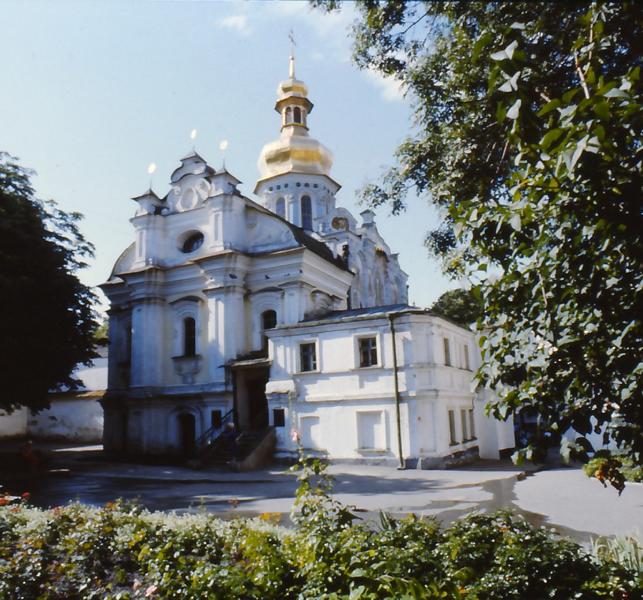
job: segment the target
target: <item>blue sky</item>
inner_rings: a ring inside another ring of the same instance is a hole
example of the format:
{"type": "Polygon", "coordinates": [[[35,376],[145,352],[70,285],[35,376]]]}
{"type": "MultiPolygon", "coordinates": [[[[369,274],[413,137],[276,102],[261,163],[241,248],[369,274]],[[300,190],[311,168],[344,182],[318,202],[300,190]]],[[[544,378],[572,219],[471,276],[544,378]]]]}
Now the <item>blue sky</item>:
{"type": "MultiPolygon", "coordinates": [[[[157,163],[152,185],[160,196],[167,192],[170,173],[192,146],[191,131],[197,129],[196,150],[216,168],[222,164],[221,140],[227,140],[226,167],[242,181],[241,191],[250,198],[258,175],[256,164],[262,145],[279,136],[279,117],[273,110],[278,82],[288,76],[289,29],[295,30],[298,77],[307,83],[315,108],[309,121],[310,133],[334,152],[333,176],[343,187],[336,199],[356,214],[365,209],[356,202],[356,191],[367,182],[376,180],[411,127],[411,107],[394,82],[357,69],[350,61],[349,27],[353,19],[352,8],[330,16],[309,8],[307,2],[159,2],[79,1],[35,2],[1,1],[0,50],[4,58],[0,98],[0,148],[20,158],[21,164],[36,170],[35,188],[40,198],[54,198],[63,209],[83,212],[82,233],[96,245],[96,257],[80,277],[91,286],[105,281],[117,256],[134,239],[130,220],[136,204],[129,199],[149,187],[148,164],[157,163]]],[[[428,305],[453,284],[445,279],[422,245],[424,234],[438,219],[425,200],[416,199],[404,215],[393,217],[385,207],[377,210],[377,225],[410,277],[410,300],[419,306],[428,305]]]]}

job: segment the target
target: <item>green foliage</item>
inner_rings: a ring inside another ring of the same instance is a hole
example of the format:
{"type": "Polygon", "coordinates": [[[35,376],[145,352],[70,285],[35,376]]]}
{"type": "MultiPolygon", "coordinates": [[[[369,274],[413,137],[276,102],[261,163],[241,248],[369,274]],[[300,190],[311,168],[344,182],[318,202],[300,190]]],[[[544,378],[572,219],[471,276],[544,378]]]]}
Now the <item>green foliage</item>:
{"type": "Polygon", "coordinates": [[[601,537],[593,541],[591,549],[593,555],[601,561],[617,563],[634,573],[638,573],[639,577],[643,577],[643,547],[636,538],[629,536],[630,537],[607,538],[601,537]]]}
{"type": "MultiPolygon", "coordinates": [[[[641,125],[640,44],[643,34],[640,6],[635,2],[591,3],[373,2],[359,1],[360,18],[355,26],[355,58],[359,66],[399,78],[415,106],[415,132],[397,149],[395,166],[385,173],[380,183],[367,186],[363,196],[374,205],[389,204],[394,212],[404,209],[408,190],[428,195],[444,216],[442,225],[427,235],[428,248],[442,260],[446,273],[467,278],[484,302],[484,317],[479,323],[484,361],[478,375],[479,383],[497,389],[500,398],[488,408],[499,419],[526,407],[538,413],[543,430],[557,436],[572,426],[582,437],[593,431],[607,433],[638,465],[642,463],[643,331],[643,220],[641,212],[641,125]]],[[[536,448],[526,448],[522,455],[537,454],[536,448]]],[[[579,450],[588,450],[585,437],[579,450]]]]}
{"type": "Polygon", "coordinates": [[[47,406],[47,392],[58,386],[72,386],[75,382],[70,375],[77,363],[87,363],[94,355],[92,348],[92,334],[96,326],[93,309],[95,294],[80,282],[75,273],[85,265],[83,260],[93,254],[93,246],[83,238],[76,223],[83,217],[77,213],[66,213],[57,208],[53,201],[43,202],[36,199],[30,182],[31,173],[18,165],[13,157],[0,152],[0,291],[0,363],[4,375],[0,409],[11,410],[22,405],[38,410],[47,406]]]}
{"type": "Polygon", "coordinates": [[[602,482],[610,481],[610,472],[615,469],[619,471],[625,480],[635,482],[643,482],[643,466],[636,464],[626,456],[612,456],[608,453],[598,452],[595,457],[588,461],[583,467],[584,472],[590,477],[595,477],[602,482]]]}
{"type": "Polygon", "coordinates": [[[484,515],[474,514],[443,530],[434,519],[418,519],[413,515],[398,521],[382,513],[380,527],[354,522],[356,516],[331,497],[332,481],[321,461],[302,458],[299,463],[300,485],[295,508],[293,529],[279,528],[262,518],[224,522],[206,514],[186,515],[151,513],[134,504],[120,501],[98,509],[75,504],[43,511],[22,504],[0,506],[0,598],[27,599],[207,598],[280,599],[457,599],[468,600],[632,598],[643,583],[640,567],[640,547],[596,544],[593,557],[575,543],[561,539],[545,528],[535,528],[506,512],[484,515]]]}
{"type": "Polygon", "coordinates": [[[472,290],[457,289],[444,292],[431,307],[431,311],[449,318],[465,326],[469,326],[477,322],[483,315],[483,302],[477,293],[472,290]]]}
{"type": "Polygon", "coordinates": [[[309,528],[283,529],[257,519],[226,522],[204,514],[184,515],[153,513],[118,502],[99,509],[75,504],[46,511],[17,505],[0,508],[0,598],[26,599],[207,598],[281,599],[296,598],[426,599],[449,598],[489,600],[559,598],[632,598],[643,581],[630,552],[601,549],[594,558],[574,543],[559,539],[544,528],[536,529],[509,514],[473,515],[444,530],[432,519],[387,519],[385,527],[378,529],[361,524],[338,527],[332,519],[323,541],[309,528]]]}
{"type": "Polygon", "coordinates": [[[97,326],[93,333],[93,337],[94,343],[99,344],[107,344],[108,340],[108,321],[104,320],[97,326]]]}

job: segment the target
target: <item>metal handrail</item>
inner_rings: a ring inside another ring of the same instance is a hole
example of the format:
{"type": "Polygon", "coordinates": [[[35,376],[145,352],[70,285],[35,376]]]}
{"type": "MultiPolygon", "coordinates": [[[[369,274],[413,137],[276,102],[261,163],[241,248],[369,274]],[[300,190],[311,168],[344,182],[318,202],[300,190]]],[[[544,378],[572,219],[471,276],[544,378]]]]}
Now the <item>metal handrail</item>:
{"type": "Polygon", "coordinates": [[[206,445],[210,445],[218,436],[220,431],[226,426],[228,422],[231,422],[234,416],[234,408],[233,408],[222,416],[220,424],[217,426],[212,426],[204,432],[195,440],[195,444],[198,449],[200,449],[206,445]]]}

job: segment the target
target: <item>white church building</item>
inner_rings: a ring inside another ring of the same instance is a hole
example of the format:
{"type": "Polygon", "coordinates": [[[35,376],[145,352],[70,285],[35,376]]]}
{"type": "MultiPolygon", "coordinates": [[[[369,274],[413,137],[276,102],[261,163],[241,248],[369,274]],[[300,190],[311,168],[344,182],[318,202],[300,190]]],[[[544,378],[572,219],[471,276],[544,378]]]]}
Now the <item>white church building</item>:
{"type": "Polygon", "coordinates": [[[295,77],[292,57],[289,78],[279,85],[275,109],[280,116],[280,138],[264,146],[258,161],[260,174],[252,200],[238,192],[239,181],[225,169],[216,170],[195,152],[183,158],[171,176],[168,194],[161,197],[151,190],[134,199],[139,207],[131,221],[135,231],[134,242],[120,256],[103,288],[110,301],[108,390],[103,398],[105,450],[136,455],[195,455],[232,422],[237,432],[253,435],[258,444],[270,437],[277,456],[293,456],[298,444],[336,460],[361,460],[429,466],[472,454],[492,458],[514,445],[512,424],[495,421],[484,416],[485,392],[472,390],[472,374],[481,361],[473,334],[448,320],[407,304],[407,276],[377,229],[372,211],[362,211],[360,221],[335,202],[340,186],[331,176],[332,154],[309,134],[308,123],[313,108],[306,85],[295,77]]]}

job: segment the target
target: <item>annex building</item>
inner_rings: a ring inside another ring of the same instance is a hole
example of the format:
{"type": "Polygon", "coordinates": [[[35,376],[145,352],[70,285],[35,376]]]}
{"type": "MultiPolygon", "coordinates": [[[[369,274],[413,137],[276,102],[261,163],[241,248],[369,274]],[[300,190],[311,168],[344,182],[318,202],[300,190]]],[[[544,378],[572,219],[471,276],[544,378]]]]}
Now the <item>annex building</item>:
{"type": "Polygon", "coordinates": [[[481,360],[473,334],[448,320],[407,304],[407,277],[390,248],[379,233],[371,210],[362,211],[359,221],[335,200],[341,185],[331,177],[332,153],[308,133],[312,105],[306,85],[296,78],[292,57],[289,78],[279,84],[275,108],[280,118],[281,136],[264,146],[258,161],[260,175],[252,199],[241,195],[236,178],[225,169],[216,170],[195,152],[183,158],[171,176],[168,193],[161,197],[151,190],[134,199],[138,206],[133,218],[134,242],[122,253],[103,289],[110,301],[108,390],[103,398],[105,450],[140,455],[192,455],[209,445],[229,422],[260,445],[271,444],[279,457],[294,454],[298,439],[305,448],[342,460],[405,461],[409,464],[433,465],[455,455],[476,454],[491,458],[514,445],[512,423],[501,423],[484,416],[485,391],[471,391],[472,375],[481,360]]]}

